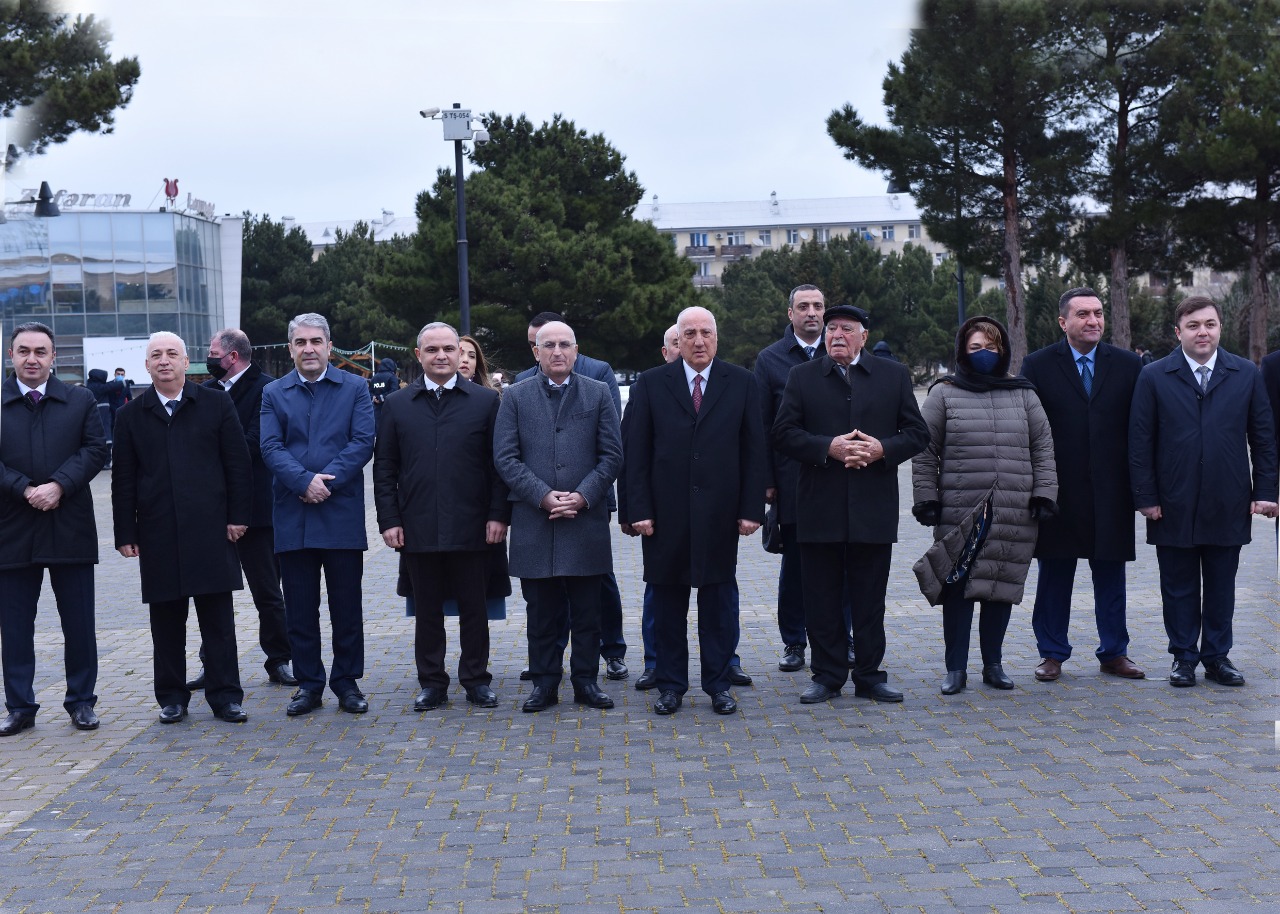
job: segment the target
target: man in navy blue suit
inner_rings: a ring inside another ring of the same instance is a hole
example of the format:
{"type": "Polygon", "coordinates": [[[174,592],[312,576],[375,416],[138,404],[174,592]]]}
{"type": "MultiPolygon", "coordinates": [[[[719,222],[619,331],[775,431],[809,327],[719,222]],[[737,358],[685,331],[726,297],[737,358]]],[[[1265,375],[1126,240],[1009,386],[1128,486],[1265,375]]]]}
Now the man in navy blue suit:
{"type": "Polygon", "coordinates": [[[1145,673],[1128,658],[1125,563],[1135,560],[1133,506],[1128,473],[1128,430],[1132,395],[1142,364],[1138,355],[1101,341],[1105,329],[1103,304],[1094,289],[1076,287],[1061,295],[1059,323],[1065,337],[1025,358],[1021,374],[1034,383],[1052,429],[1059,485],[1058,516],[1041,521],[1035,554],[1040,565],[1032,621],[1041,660],[1034,673],[1038,681],[1056,681],[1073,650],[1068,638],[1072,591],[1078,559],[1088,559],[1092,579],[1099,646],[1095,653],[1103,673],[1130,679],[1144,679],[1145,673]]]}
{"type": "Polygon", "coordinates": [[[1245,678],[1229,659],[1240,547],[1251,540],[1252,515],[1277,516],[1277,452],[1271,412],[1261,373],[1253,363],[1220,349],[1221,315],[1215,301],[1195,295],[1177,305],[1174,327],[1181,347],[1143,369],[1135,388],[1129,437],[1131,483],[1135,505],[1147,520],[1147,542],[1157,547],[1165,625],[1173,661],[1169,682],[1175,687],[1195,686],[1197,664],[1204,664],[1206,678],[1228,686],[1242,686],[1245,678]]]}

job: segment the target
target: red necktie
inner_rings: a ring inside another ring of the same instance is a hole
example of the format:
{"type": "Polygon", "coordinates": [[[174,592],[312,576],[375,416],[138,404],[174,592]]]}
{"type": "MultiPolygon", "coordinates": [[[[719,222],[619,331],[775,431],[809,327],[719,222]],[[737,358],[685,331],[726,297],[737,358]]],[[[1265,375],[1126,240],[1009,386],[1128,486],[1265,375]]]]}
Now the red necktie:
{"type": "Polygon", "coordinates": [[[699,413],[703,398],[702,389],[702,377],[698,373],[693,380],[692,397],[693,406],[696,413],[699,413]]]}

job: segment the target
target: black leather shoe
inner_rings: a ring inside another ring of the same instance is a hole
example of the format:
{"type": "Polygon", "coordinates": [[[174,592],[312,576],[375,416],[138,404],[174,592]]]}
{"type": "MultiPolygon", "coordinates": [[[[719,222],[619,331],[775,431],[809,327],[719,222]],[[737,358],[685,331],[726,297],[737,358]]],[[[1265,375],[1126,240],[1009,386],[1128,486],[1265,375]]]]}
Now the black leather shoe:
{"type": "Polygon", "coordinates": [[[751,686],[753,683],[752,677],[745,672],[740,665],[734,664],[729,667],[728,681],[735,686],[751,686]]]}
{"type": "Polygon", "coordinates": [[[175,705],[163,706],[158,716],[159,721],[163,724],[170,724],[178,722],[187,716],[188,711],[184,705],[175,705]]]}
{"type": "Polygon", "coordinates": [[[523,712],[528,713],[540,712],[558,704],[558,694],[553,690],[540,686],[534,686],[529,696],[522,705],[523,712]]]}
{"type": "Polygon", "coordinates": [[[964,690],[967,685],[967,672],[963,670],[957,671],[948,671],[944,679],[940,690],[942,695],[951,695],[956,694],[964,690]]]}
{"type": "Polygon", "coordinates": [[[1196,664],[1192,662],[1175,660],[1172,665],[1169,680],[1170,685],[1177,687],[1191,687],[1196,685],[1196,664]]]}
{"type": "Polygon", "coordinates": [[[99,726],[99,720],[92,706],[86,703],[82,703],[74,707],[70,712],[70,716],[74,726],[78,729],[83,730],[96,730],[99,726]]]}
{"type": "Polygon", "coordinates": [[[464,687],[465,694],[468,702],[482,708],[492,708],[497,706],[498,702],[497,696],[489,686],[484,684],[471,687],[464,687]]]}
{"type": "Polygon", "coordinates": [[[994,688],[1004,690],[1011,690],[1015,688],[1015,683],[1004,671],[1001,664],[991,664],[984,667],[982,676],[983,683],[994,688]]]}
{"type": "Polygon", "coordinates": [[[784,647],[784,653],[778,664],[779,671],[790,672],[794,672],[803,669],[805,662],[805,645],[788,645],[784,647]]]}
{"type": "Polygon", "coordinates": [[[733,714],[738,709],[738,705],[735,699],[731,693],[727,691],[714,693],[711,697],[711,703],[713,711],[718,714],[725,715],[733,714]]]}
{"type": "Polygon", "coordinates": [[[521,672],[519,677],[521,681],[531,681],[533,677],[530,669],[526,667],[521,672]]]}
{"type": "Polygon", "coordinates": [[[806,704],[819,703],[827,701],[840,695],[840,689],[833,690],[815,681],[810,684],[801,694],[800,701],[806,704]]]}
{"type": "Polygon", "coordinates": [[[248,721],[248,716],[239,703],[231,703],[219,709],[214,711],[215,717],[226,722],[235,723],[242,723],[248,721]]]}
{"type": "Polygon", "coordinates": [[[627,666],[621,658],[608,658],[606,661],[606,678],[610,680],[619,681],[627,679],[629,675],[629,671],[627,666]]]}
{"type": "Polygon", "coordinates": [[[882,682],[866,687],[858,686],[854,688],[856,697],[868,698],[874,701],[889,703],[898,703],[903,701],[903,693],[882,682]]]}
{"type": "Polygon", "coordinates": [[[680,707],[682,703],[682,696],[671,690],[662,690],[654,704],[654,709],[657,714],[662,715],[670,715],[675,713],[680,707]]]}
{"type": "Polygon", "coordinates": [[[594,684],[590,684],[574,691],[574,700],[575,704],[583,705],[602,710],[614,708],[614,700],[594,684]]]}
{"type": "Polygon", "coordinates": [[[191,691],[199,691],[205,688],[206,677],[204,669],[201,669],[199,673],[185,684],[187,689],[191,691]]]}
{"type": "Polygon", "coordinates": [[[0,724],[0,737],[10,736],[33,727],[35,722],[36,714],[19,711],[9,712],[7,717],[0,724]]]}
{"type": "Polygon", "coordinates": [[[425,687],[418,692],[413,705],[414,710],[421,712],[435,709],[445,704],[447,700],[447,694],[445,689],[436,687],[425,687]]]}
{"type": "Polygon", "coordinates": [[[361,714],[366,713],[369,709],[369,705],[365,696],[357,690],[346,693],[339,697],[339,707],[341,711],[353,714],[361,714]]]}
{"type": "Polygon", "coordinates": [[[292,697],[287,709],[287,716],[297,716],[306,714],[323,706],[323,701],[321,693],[305,689],[298,689],[292,697]]]}
{"type": "Polygon", "coordinates": [[[649,690],[655,688],[657,683],[656,669],[647,667],[635,683],[636,690],[649,690]]]}
{"type": "Polygon", "coordinates": [[[299,682],[292,673],[289,662],[283,662],[274,665],[268,672],[269,682],[291,686],[296,686],[299,682]]]}
{"type": "Polygon", "coordinates": [[[1245,679],[1243,675],[1232,663],[1228,658],[1224,657],[1220,661],[1204,663],[1205,673],[1205,678],[1217,682],[1222,685],[1227,686],[1239,687],[1245,685],[1245,679]]]}

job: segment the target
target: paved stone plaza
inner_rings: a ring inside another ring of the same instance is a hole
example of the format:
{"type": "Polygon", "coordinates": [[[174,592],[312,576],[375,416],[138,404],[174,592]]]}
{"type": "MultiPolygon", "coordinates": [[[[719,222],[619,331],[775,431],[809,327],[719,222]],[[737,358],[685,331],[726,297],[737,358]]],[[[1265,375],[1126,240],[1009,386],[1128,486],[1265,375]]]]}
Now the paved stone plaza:
{"type": "MultiPolygon", "coordinates": [[[[1242,557],[1234,659],[1249,679],[1246,688],[1170,689],[1154,553],[1143,544],[1130,575],[1131,655],[1153,678],[1135,683],[1098,675],[1090,590],[1078,588],[1072,634],[1076,652],[1058,683],[1037,683],[1029,599],[1013,613],[1004,662],[1018,689],[1001,693],[981,686],[975,633],[968,692],[941,697],[941,616],[921,600],[911,570],[929,535],[910,518],[905,467],[903,517],[889,597],[887,670],[907,701],[887,707],[845,695],[826,705],[799,704],[808,673],[780,673],[773,599],[778,562],[751,537],[741,551],[742,659],[756,686],[736,689],[740,712],[717,717],[696,684],[679,714],[661,719],[631,683],[601,683],[618,704],[607,713],[576,707],[565,682],[559,707],[535,716],[520,713],[525,645],[523,605],[512,599],[509,620],[491,624],[497,710],[473,709],[455,682],[447,708],[416,714],[411,625],[394,593],[395,556],[383,547],[370,511],[365,584],[368,715],[343,715],[330,695],[323,710],[292,720],[283,713],[291,690],[266,682],[248,591],[236,595],[247,725],[216,722],[198,694],[185,723],[161,726],[151,688],[151,644],[135,566],[110,548],[109,471],[94,481],[103,554],[98,576],[101,730],[78,733],[62,711],[61,633],[47,585],[39,619],[37,691],[43,706],[35,729],[0,742],[0,913],[51,912],[533,912],[584,911],[1031,912],[1280,910],[1280,786],[1277,744],[1280,619],[1273,524],[1258,519],[1242,557]]],[[[617,534],[615,548],[634,678],[641,669],[639,543],[617,534]]],[[[451,666],[456,666],[456,622],[450,622],[451,666]]]]}

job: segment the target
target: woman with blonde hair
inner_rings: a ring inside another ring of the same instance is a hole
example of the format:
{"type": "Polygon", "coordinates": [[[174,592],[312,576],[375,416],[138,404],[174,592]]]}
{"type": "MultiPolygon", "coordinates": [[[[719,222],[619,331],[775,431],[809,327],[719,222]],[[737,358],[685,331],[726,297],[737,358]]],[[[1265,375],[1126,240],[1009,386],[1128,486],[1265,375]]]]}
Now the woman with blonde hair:
{"type": "Polygon", "coordinates": [[[491,377],[490,367],[478,342],[471,335],[462,335],[460,339],[460,348],[459,374],[476,383],[493,390],[501,394],[502,388],[494,383],[491,377]]]}

